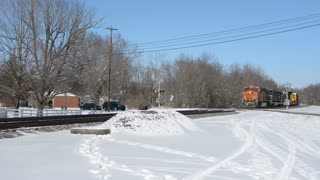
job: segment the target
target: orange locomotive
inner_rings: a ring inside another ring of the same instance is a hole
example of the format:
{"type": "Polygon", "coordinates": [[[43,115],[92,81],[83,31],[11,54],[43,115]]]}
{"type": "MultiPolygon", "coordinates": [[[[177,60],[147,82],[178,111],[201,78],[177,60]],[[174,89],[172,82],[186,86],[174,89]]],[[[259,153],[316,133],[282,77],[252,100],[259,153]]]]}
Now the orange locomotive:
{"type": "Polygon", "coordinates": [[[245,105],[248,106],[257,106],[258,104],[258,99],[260,88],[257,86],[253,85],[249,85],[244,87],[243,98],[243,102],[245,102],[245,105]]]}
{"type": "Polygon", "coordinates": [[[291,105],[297,105],[301,102],[299,102],[299,97],[297,93],[290,91],[288,91],[287,95],[285,92],[277,90],[264,88],[254,85],[248,85],[244,87],[243,97],[242,101],[245,105],[246,106],[260,107],[275,106],[282,106],[286,104],[286,102],[290,104],[291,105]]]}

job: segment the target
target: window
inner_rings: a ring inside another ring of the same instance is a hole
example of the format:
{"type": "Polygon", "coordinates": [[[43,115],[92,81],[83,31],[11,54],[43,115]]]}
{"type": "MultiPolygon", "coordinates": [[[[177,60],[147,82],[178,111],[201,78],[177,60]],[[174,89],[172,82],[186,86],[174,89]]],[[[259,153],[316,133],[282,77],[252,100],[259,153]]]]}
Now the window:
{"type": "Polygon", "coordinates": [[[254,93],[255,92],[259,92],[259,89],[257,88],[253,88],[254,93]]]}

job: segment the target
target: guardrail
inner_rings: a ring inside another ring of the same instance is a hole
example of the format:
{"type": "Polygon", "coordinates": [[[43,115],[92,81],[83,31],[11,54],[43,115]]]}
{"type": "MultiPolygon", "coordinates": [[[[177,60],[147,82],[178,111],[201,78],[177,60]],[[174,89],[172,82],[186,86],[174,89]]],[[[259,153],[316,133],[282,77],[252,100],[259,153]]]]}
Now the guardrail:
{"type": "Polygon", "coordinates": [[[0,118],[6,118],[7,117],[7,113],[6,109],[4,109],[0,108],[0,118]]]}
{"type": "Polygon", "coordinates": [[[83,111],[79,110],[69,110],[49,109],[45,109],[41,111],[37,110],[38,109],[24,108],[18,109],[4,108],[0,108],[0,118],[7,118],[24,117],[28,117],[47,116],[56,116],[75,115],[81,115],[83,111]]]}

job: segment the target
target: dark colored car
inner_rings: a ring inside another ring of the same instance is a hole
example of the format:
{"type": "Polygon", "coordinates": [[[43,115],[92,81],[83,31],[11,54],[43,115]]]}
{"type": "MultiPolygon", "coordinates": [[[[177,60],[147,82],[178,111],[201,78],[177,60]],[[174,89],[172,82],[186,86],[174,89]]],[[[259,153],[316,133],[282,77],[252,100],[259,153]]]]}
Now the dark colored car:
{"type": "MultiPolygon", "coordinates": [[[[123,105],[122,105],[117,101],[110,101],[110,110],[120,110],[125,111],[126,107],[123,105]]],[[[108,101],[104,102],[102,107],[103,107],[104,110],[108,110],[108,102],[106,102],[108,101]]]]}
{"type": "Polygon", "coordinates": [[[101,106],[100,106],[95,103],[83,103],[85,104],[81,104],[80,107],[81,110],[101,110],[101,106]]]}

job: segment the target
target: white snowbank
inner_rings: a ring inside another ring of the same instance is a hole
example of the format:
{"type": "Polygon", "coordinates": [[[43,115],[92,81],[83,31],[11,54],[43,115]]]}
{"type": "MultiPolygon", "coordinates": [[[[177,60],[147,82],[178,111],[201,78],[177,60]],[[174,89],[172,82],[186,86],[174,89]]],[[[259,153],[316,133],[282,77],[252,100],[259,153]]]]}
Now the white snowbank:
{"type": "Polygon", "coordinates": [[[94,127],[97,128],[107,128],[111,130],[111,133],[120,132],[131,133],[137,135],[158,136],[162,136],[181,135],[189,131],[195,131],[199,130],[190,120],[189,118],[177,112],[170,110],[152,110],[144,111],[132,110],[127,111],[119,113],[118,114],[101,125],[94,127]]]}

